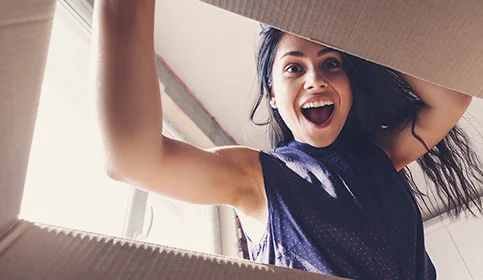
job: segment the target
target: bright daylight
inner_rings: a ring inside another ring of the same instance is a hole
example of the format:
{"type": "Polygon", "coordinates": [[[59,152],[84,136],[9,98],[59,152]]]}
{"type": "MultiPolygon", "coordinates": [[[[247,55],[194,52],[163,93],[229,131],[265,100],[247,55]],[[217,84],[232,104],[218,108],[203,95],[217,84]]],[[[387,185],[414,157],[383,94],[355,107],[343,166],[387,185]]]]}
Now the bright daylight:
{"type": "Polygon", "coordinates": [[[1,93],[0,118],[2,159],[0,224],[0,279],[354,279],[483,280],[483,105],[482,52],[474,46],[483,44],[476,27],[483,26],[482,4],[442,3],[439,9],[427,3],[403,3],[335,1],[138,0],[44,0],[37,3],[8,1],[0,4],[0,49],[5,59],[0,74],[1,93]]]}

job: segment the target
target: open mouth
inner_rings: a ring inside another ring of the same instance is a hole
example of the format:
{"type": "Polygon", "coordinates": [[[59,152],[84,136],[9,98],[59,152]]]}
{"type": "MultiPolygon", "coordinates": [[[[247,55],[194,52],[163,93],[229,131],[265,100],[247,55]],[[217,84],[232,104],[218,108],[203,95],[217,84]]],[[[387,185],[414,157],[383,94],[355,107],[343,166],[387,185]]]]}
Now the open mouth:
{"type": "Polygon", "coordinates": [[[319,101],[317,102],[311,102],[307,103],[302,106],[302,113],[307,120],[318,126],[322,126],[330,121],[332,115],[334,110],[334,103],[330,101],[319,101]]]}

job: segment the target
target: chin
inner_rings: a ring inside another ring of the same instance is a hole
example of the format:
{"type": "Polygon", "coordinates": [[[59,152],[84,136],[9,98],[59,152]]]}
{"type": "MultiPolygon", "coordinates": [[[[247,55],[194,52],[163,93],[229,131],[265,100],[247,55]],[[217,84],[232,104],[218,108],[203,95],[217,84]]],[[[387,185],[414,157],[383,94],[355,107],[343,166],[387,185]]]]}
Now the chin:
{"type": "Polygon", "coordinates": [[[338,137],[338,133],[326,133],[330,131],[318,131],[309,136],[307,140],[307,144],[309,144],[314,147],[321,148],[327,147],[333,144],[337,138],[338,137]]]}
{"type": "Polygon", "coordinates": [[[317,122],[305,116],[305,114],[301,124],[304,131],[300,131],[304,134],[298,138],[306,140],[302,142],[304,142],[318,148],[323,148],[331,145],[335,142],[339,135],[343,127],[339,125],[341,122],[340,117],[333,113],[323,122],[317,122]]]}

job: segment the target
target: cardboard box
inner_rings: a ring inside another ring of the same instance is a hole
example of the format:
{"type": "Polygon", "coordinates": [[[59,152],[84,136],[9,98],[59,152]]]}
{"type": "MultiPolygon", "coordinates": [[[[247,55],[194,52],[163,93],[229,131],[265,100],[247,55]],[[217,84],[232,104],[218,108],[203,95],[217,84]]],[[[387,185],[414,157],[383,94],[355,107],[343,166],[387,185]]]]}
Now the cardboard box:
{"type": "Polygon", "coordinates": [[[212,255],[208,255],[77,231],[57,228],[41,225],[18,219],[38,103],[56,0],[1,0],[0,5],[0,120],[0,280],[35,279],[63,280],[88,279],[221,279],[282,279],[304,280],[342,279],[254,263],[212,255]]]}
{"type": "Polygon", "coordinates": [[[217,0],[201,0],[201,1],[252,19],[348,53],[389,67],[399,71],[472,96],[483,97],[483,1],[386,0],[217,0]]]}

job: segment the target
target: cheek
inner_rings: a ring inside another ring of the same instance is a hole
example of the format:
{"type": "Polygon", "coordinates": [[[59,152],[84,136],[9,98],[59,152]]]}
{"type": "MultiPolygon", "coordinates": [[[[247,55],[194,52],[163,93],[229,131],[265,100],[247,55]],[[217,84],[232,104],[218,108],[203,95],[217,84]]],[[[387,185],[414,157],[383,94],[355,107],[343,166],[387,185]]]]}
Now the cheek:
{"type": "Polygon", "coordinates": [[[286,123],[290,123],[296,114],[294,110],[294,101],[293,97],[290,92],[283,92],[283,93],[276,97],[278,108],[280,114],[283,118],[286,123]]]}
{"type": "Polygon", "coordinates": [[[294,105],[296,97],[298,92],[296,86],[292,83],[284,81],[276,81],[273,88],[276,101],[281,115],[287,115],[294,114],[294,105]]]}
{"type": "Polygon", "coordinates": [[[281,117],[287,126],[288,126],[292,131],[296,122],[297,118],[294,105],[294,100],[296,95],[291,92],[289,88],[285,87],[283,91],[275,92],[275,98],[277,103],[278,111],[281,117]]]}

